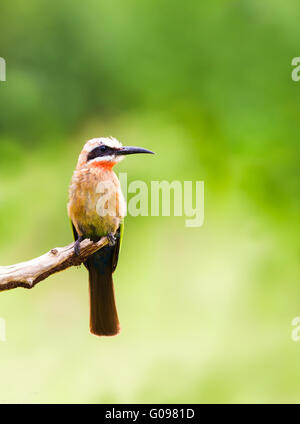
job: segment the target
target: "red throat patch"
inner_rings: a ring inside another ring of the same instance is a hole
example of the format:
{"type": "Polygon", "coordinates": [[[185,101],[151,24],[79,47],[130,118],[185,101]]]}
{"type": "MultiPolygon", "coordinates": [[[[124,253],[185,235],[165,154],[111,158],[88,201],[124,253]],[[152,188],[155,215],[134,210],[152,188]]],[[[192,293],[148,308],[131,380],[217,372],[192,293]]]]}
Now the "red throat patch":
{"type": "Polygon", "coordinates": [[[100,168],[104,170],[112,170],[113,166],[115,166],[117,162],[109,161],[96,161],[92,163],[91,166],[100,168]]]}

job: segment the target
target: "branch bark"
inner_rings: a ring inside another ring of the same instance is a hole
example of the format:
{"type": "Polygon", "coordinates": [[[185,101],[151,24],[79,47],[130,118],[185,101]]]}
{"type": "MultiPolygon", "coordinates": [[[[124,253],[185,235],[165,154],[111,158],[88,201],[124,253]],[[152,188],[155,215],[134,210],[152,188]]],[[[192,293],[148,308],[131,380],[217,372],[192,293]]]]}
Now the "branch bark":
{"type": "Polygon", "coordinates": [[[78,257],[74,252],[74,243],[64,247],[58,247],[39,257],[29,261],[9,266],[0,266],[0,291],[21,287],[29,289],[33,288],[36,284],[46,279],[51,275],[73,266],[79,266],[91,255],[108,244],[108,240],[107,237],[103,237],[97,242],[86,239],[80,243],[80,253],[78,257]]]}

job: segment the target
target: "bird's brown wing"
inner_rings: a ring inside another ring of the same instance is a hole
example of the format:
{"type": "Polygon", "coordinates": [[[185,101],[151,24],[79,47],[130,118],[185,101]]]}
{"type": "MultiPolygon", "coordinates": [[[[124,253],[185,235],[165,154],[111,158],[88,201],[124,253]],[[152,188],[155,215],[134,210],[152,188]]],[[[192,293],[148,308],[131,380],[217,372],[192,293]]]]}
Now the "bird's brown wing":
{"type": "Polygon", "coordinates": [[[117,266],[122,242],[124,229],[124,223],[122,222],[117,232],[116,237],[117,238],[115,246],[113,246],[114,252],[113,251],[112,268],[112,272],[114,272],[117,266]]]}
{"type": "Polygon", "coordinates": [[[71,222],[73,233],[75,242],[78,238],[78,234],[76,229],[72,221],[71,222]]]}

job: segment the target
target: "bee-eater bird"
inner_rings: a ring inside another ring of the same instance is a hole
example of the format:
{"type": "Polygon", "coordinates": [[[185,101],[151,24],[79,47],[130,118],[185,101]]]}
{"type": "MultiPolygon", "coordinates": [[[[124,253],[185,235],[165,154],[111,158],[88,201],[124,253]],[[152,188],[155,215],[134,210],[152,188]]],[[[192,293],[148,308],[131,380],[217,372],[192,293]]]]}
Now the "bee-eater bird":
{"type": "Polygon", "coordinates": [[[117,176],[113,171],[113,167],[127,155],[141,153],[154,154],[151,151],[137,147],[123,147],[121,143],[114,138],[94,138],[86,143],[79,157],[78,163],[73,175],[69,193],[68,213],[71,220],[75,241],[75,253],[79,255],[80,243],[85,237],[97,242],[102,236],[108,236],[110,243],[89,257],[85,263],[89,273],[90,313],[90,332],[99,336],[112,336],[118,334],[120,330],[119,322],[115,299],[112,275],[117,265],[124,227],[123,222],[126,211],[126,205],[117,176]]]}

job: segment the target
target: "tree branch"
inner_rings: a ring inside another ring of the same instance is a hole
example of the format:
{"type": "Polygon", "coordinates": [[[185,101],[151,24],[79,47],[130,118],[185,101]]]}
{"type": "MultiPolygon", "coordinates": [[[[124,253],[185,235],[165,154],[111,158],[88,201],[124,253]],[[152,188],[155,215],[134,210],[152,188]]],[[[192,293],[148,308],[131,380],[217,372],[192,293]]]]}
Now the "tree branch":
{"type": "Polygon", "coordinates": [[[80,243],[80,253],[78,257],[74,252],[74,243],[64,247],[60,247],[53,249],[49,252],[39,257],[29,261],[9,266],[0,266],[0,291],[21,287],[29,289],[33,288],[36,284],[53,274],[64,270],[70,267],[80,265],[91,255],[108,244],[108,240],[107,237],[103,237],[97,242],[86,239],[80,243]]]}

